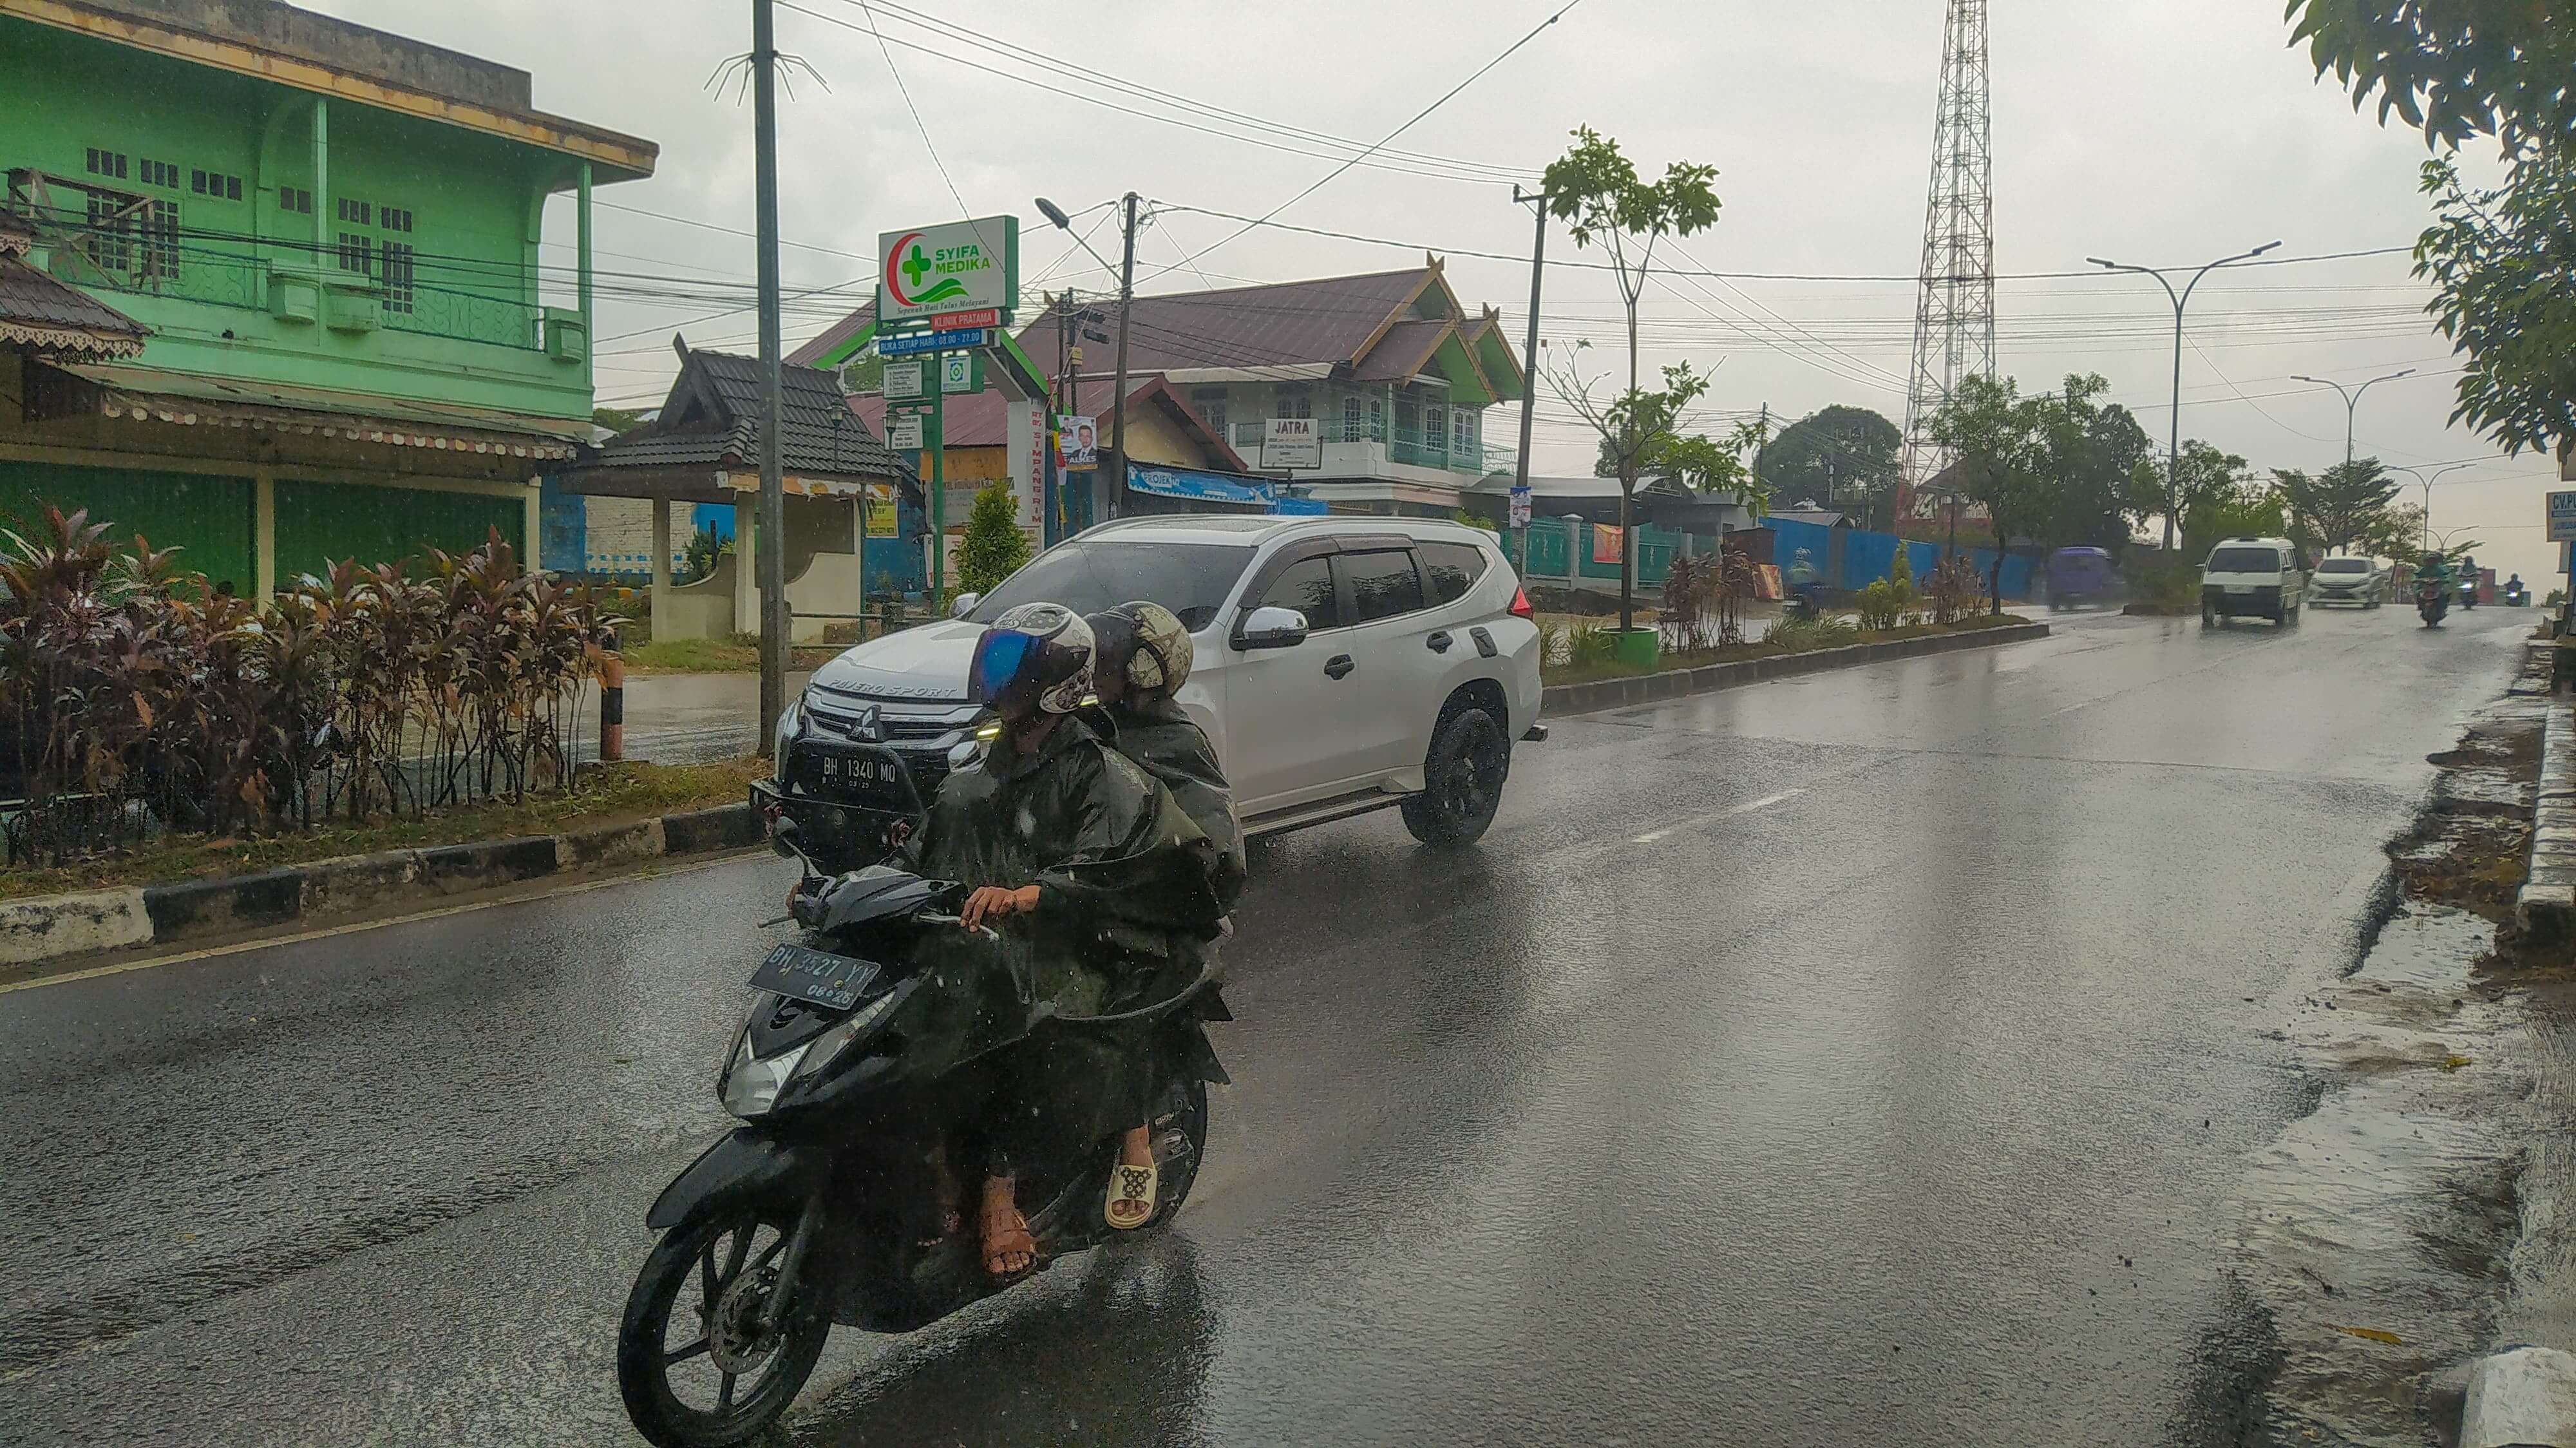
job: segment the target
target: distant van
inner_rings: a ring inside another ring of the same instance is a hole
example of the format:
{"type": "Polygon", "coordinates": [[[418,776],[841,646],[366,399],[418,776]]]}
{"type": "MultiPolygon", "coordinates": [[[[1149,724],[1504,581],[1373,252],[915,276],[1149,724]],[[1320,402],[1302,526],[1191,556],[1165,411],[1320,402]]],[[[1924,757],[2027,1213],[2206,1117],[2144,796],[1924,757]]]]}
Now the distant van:
{"type": "Polygon", "coordinates": [[[2204,566],[2202,584],[2202,627],[2222,626],[2233,617],[2259,617],[2283,626],[2297,624],[2308,586],[2307,571],[2297,545],[2287,538],[2238,537],[2224,540],[2214,547],[2204,566]]]}

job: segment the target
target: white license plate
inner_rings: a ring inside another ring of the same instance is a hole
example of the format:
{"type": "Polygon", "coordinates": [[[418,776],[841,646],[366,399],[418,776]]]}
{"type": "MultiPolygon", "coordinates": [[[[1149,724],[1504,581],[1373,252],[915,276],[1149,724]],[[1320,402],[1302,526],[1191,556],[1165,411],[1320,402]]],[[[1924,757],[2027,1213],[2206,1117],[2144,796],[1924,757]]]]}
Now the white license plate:
{"type": "Polygon", "coordinates": [[[2255,591],[2256,585],[2247,584],[2230,583],[2223,585],[2223,591],[2228,594],[2250,594],[2255,591]]]}
{"type": "Polygon", "coordinates": [[[822,779],[826,785],[857,786],[891,781],[898,766],[889,761],[843,756],[826,756],[822,762],[822,779]]]}

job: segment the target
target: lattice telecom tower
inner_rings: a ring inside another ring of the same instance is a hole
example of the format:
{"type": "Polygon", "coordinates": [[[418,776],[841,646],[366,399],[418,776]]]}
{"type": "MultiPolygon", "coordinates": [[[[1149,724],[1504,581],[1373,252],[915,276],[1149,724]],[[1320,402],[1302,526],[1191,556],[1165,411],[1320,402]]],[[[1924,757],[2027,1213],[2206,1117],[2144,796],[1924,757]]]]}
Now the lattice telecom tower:
{"type": "Polygon", "coordinates": [[[1926,436],[1931,416],[1965,376],[1993,374],[1997,366],[1987,0],[1950,0],[1928,200],[1913,362],[1909,390],[1904,477],[1908,489],[1923,487],[1948,461],[1926,436]]]}

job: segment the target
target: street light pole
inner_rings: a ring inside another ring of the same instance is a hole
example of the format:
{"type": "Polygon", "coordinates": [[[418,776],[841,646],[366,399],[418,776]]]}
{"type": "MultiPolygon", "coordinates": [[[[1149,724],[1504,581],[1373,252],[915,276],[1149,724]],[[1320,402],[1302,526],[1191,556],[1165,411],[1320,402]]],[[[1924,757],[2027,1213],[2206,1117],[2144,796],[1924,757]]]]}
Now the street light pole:
{"type": "Polygon", "coordinates": [[[2178,294],[2161,270],[2093,257],[2087,262],[2113,271],[2132,272],[2151,276],[2162,285],[2173,302],[2175,317],[2171,434],[2169,444],[2168,488],[2163,547],[2167,552],[2175,548],[2176,512],[2178,508],[2180,387],[2185,312],[2189,298],[2201,280],[2220,267],[2256,258],[2282,244],[2277,240],[2241,254],[2220,259],[2199,268],[2191,280],[2178,294]]]}
{"type": "Polygon", "coordinates": [[[782,454],[782,359],[775,86],[776,57],[771,0],[753,0],[753,80],[755,120],[758,333],[762,370],[762,422],[755,540],[738,540],[737,548],[750,555],[740,561],[754,563],[760,608],[760,697],[757,736],[761,756],[773,754],[775,723],[785,708],[790,616],[786,598],[782,454]]]}
{"type": "Polygon", "coordinates": [[[2358,402],[2369,387],[2380,382],[2397,380],[2414,374],[2414,369],[2410,369],[2374,378],[2348,390],[2341,384],[2328,379],[2295,374],[2290,379],[2334,388],[2346,403],[2348,416],[2346,466],[2354,461],[2355,443],[2355,426],[2358,402]]]}
{"type": "Polygon", "coordinates": [[[2433,535],[2430,525],[2430,493],[2433,483],[2449,472],[2477,466],[2475,463],[2457,463],[2435,469],[2428,477],[2421,468],[2410,466],[2393,466],[2388,470],[2408,473],[2414,477],[2422,489],[2424,497],[2424,545],[2429,551],[2433,535]]]}

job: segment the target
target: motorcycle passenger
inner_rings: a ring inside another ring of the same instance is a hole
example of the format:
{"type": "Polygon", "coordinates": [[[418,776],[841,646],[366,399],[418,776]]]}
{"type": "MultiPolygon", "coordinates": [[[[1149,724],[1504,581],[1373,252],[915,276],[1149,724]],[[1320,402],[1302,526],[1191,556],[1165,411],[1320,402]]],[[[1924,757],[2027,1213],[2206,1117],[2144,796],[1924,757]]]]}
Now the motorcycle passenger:
{"type": "MultiPolygon", "coordinates": [[[[1187,629],[1171,611],[1152,601],[1132,601],[1087,617],[1098,645],[1093,684],[1109,744],[1160,782],[1216,848],[1212,883],[1219,905],[1230,914],[1247,878],[1245,850],[1227,782],[1209,739],[1174,697],[1190,675],[1194,649],[1187,629]]],[[[1133,1071],[1134,1107],[1104,1204],[1104,1218],[1111,1227],[1129,1231],[1146,1225],[1154,1214],[1158,1184],[1149,1131],[1154,1077],[1150,1068],[1133,1071]]],[[[1175,956],[1177,980],[1145,984],[1147,993],[1119,1004],[1120,1009],[1142,1008],[1157,990],[1178,990],[1196,975],[1202,952],[1185,948],[1175,956]]]]}
{"type": "MultiPolygon", "coordinates": [[[[1169,968],[1154,952],[1173,938],[1210,939],[1223,916],[1209,886],[1211,845],[1164,789],[1073,715],[1092,688],[1093,638],[1083,619],[1057,604],[1033,603],[1010,609],[986,629],[970,664],[969,694],[998,713],[1002,729],[981,759],[956,769],[942,782],[923,828],[901,847],[913,871],[970,887],[960,913],[964,928],[997,927],[1002,961],[1029,990],[1033,1032],[983,1059],[984,1099],[974,1124],[984,1168],[979,1228],[987,1272],[1010,1281],[1035,1265],[1036,1245],[1017,1201],[1017,1179],[1052,1143],[1098,1140],[1128,1125],[1121,1053],[1047,1026],[1043,1016],[1096,1016],[1136,978],[1169,968]]],[[[987,949],[969,935],[959,948],[987,949]]]]}

